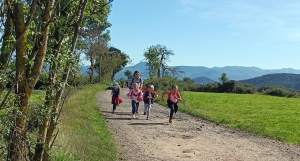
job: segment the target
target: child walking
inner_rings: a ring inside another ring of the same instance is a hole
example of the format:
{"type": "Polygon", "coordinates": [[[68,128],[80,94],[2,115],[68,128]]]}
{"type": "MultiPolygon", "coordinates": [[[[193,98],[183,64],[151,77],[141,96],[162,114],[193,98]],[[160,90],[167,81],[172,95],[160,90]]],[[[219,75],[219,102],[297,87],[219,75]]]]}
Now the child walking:
{"type": "Polygon", "coordinates": [[[112,97],[112,101],[111,103],[113,104],[113,108],[112,113],[114,114],[116,110],[116,106],[119,106],[122,102],[122,100],[120,96],[120,87],[118,83],[116,82],[114,82],[112,91],[111,93],[112,97]]]}
{"type": "Polygon", "coordinates": [[[178,91],[178,86],[174,84],[173,84],[171,89],[172,90],[168,92],[164,92],[162,95],[162,99],[164,102],[164,95],[168,94],[168,98],[167,102],[168,106],[170,109],[169,123],[172,123],[172,118],[175,111],[175,115],[178,110],[178,104],[177,106],[178,101],[181,101],[182,99],[178,91]]]}
{"type": "Polygon", "coordinates": [[[133,83],[132,86],[133,89],[130,91],[128,95],[129,97],[132,101],[131,106],[132,104],[132,118],[135,118],[136,110],[139,104],[139,101],[140,103],[143,99],[143,95],[142,90],[139,89],[139,84],[137,83],[133,83]]]}
{"type": "Polygon", "coordinates": [[[159,96],[156,94],[158,93],[154,92],[154,86],[152,85],[148,85],[146,89],[146,91],[143,96],[144,104],[144,115],[147,115],[147,121],[149,118],[151,107],[153,103],[154,98],[159,96]]]}

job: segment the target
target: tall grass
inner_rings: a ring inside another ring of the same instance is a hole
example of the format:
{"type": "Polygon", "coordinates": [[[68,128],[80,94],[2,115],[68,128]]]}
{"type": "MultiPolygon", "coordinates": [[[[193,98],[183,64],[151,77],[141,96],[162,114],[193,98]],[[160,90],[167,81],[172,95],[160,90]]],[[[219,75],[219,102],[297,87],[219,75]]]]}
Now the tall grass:
{"type": "MultiPolygon", "coordinates": [[[[184,101],[179,104],[180,110],[193,115],[237,129],[277,139],[286,142],[300,145],[300,99],[296,98],[276,97],[272,96],[253,94],[237,94],[215,93],[193,92],[182,92],[184,101]]],[[[161,102],[160,102],[162,104],[166,104],[161,102]]]]}
{"type": "Polygon", "coordinates": [[[117,160],[117,149],[111,133],[108,129],[106,121],[102,117],[98,106],[96,100],[96,94],[101,91],[105,90],[105,86],[93,85],[89,85],[80,90],[76,90],[74,94],[70,97],[63,108],[63,112],[61,118],[61,122],[58,127],[60,129],[59,134],[55,143],[54,152],[54,160],[72,161],[77,160],[95,161],[108,160],[117,160]]]}

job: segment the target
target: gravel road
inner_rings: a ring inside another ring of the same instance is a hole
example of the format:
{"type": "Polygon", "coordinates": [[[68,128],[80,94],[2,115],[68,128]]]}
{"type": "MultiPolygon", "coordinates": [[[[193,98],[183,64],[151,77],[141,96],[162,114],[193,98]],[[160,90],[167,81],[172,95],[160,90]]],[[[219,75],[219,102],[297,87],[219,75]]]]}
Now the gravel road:
{"type": "MultiPolygon", "coordinates": [[[[262,161],[300,161],[300,147],[283,143],[263,137],[231,129],[196,117],[179,112],[174,117],[173,123],[168,123],[169,108],[156,104],[155,103],[151,111],[150,119],[146,121],[146,117],[143,113],[143,103],[140,103],[139,113],[134,120],[131,116],[131,100],[125,97],[129,90],[125,88],[121,90],[121,95],[123,102],[117,109],[115,114],[112,114],[112,108],[110,91],[100,92],[97,96],[100,111],[102,112],[103,117],[107,120],[109,127],[113,133],[120,152],[120,156],[119,160],[152,161],[166,161],[170,160],[177,161],[237,161],[253,161],[257,160],[262,161]]],[[[179,102],[179,108],[183,108],[179,102]]]]}

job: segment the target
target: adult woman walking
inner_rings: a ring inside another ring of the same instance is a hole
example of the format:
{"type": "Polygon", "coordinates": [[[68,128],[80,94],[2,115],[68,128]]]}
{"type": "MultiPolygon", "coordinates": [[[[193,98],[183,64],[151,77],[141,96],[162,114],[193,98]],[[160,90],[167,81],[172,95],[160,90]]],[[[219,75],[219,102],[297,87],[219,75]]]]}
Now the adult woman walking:
{"type": "Polygon", "coordinates": [[[139,71],[135,71],[131,80],[129,83],[129,88],[132,89],[132,85],[133,83],[137,83],[139,85],[139,89],[142,89],[143,84],[143,80],[140,75],[140,72],[139,71]]]}

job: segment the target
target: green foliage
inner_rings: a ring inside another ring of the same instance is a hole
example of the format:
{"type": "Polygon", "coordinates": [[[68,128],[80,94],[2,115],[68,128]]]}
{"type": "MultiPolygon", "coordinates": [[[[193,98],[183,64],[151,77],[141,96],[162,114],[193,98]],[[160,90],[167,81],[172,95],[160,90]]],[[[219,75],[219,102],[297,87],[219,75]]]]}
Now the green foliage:
{"type": "Polygon", "coordinates": [[[289,89],[286,89],[282,87],[268,87],[264,86],[264,87],[258,89],[255,87],[249,84],[243,84],[233,80],[228,80],[225,73],[223,73],[221,77],[223,81],[224,80],[222,84],[218,82],[211,83],[205,84],[195,84],[193,80],[189,78],[186,77],[180,80],[180,79],[170,77],[160,78],[156,78],[150,79],[145,81],[145,85],[152,84],[156,87],[156,90],[161,90],[165,91],[170,89],[171,85],[175,83],[176,84],[178,85],[180,90],[185,91],[205,92],[226,93],[248,94],[254,94],[258,92],[268,95],[284,97],[298,97],[300,96],[300,92],[289,89]]]}
{"type": "MultiPolygon", "coordinates": [[[[62,104],[60,99],[65,87],[66,81],[70,84],[76,84],[76,78],[79,74],[78,70],[80,54],[82,51],[82,46],[77,46],[78,38],[83,29],[100,28],[103,30],[111,26],[107,21],[110,10],[109,0],[86,1],[63,0],[53,4],[52,1],[2,1],[2,12],[0,19],[4,22],[15,22],[10,24],[8,23],[3,24],[2,29],[9,35],[3,36],[3,41],[6,45],[1,50],[1,58],[5,55],[5,63],[8,62],[9,66],[2,70],[0,75],[3,76],[10,72],[21,76],[10,81],[0,81],[1,88],[3,87],[3,83],[20,82],[17,86],[13,87],[13,91],[17,91],[18,95],[12,95],[8,101],[0,110],[5,109],[5,117],[0,118],[2,128],[9,130],[15,130],[17,125],[21,130],[17,132],[11,131],[9,143],[13,150],[7,160],[13,160],[21,157],[26,160],[31,155],[39,156],[34,151],[35,145],[40,138],[41,142],[36,145],[44,144],[42,150],[46,155],[49,148],[43,141],[45,138],[41,138],[42,134],[37,135],[36,129],[32,129],[27,124],[32,123],[32,117],[37,117],[38,123],[43,130],[41,121],[53,116],[49,111],[54,111],[53,107],[59,109],[62,104]],[[31,91],[32,87],[48,89],[50,97],[47,97],[47,102],[43,105],[36,104],[36,102],[31,102],[27,106],[27,98],[31,96],[31,91]],[[40,75],[40,70],[45,63],[50,68],[40,75]],[[19,39],[13,46],[5,42],[19,39]],[[3,119],[6,124],[2,124],[3,119]],[[26,19],[24,25],[24,16],[26,19]],[[14,14],[11,14],[13,10],[14,14]]],[[[44,128],[46,133],[52,135],[52,131],[46,128],[44,128]]],[[[41,160],[39,157],[34,160],[41,160]]],[[[46,142],[50,141],[46,139],[46,142]]]]}
{"type": "MultiPolygon", "coordinates": [[[[100,63],[97,63],[95,64],[96,70],[97,73],[99,70],[99,66],[101,69],[101,78],[104,79],[112,81],[113,80],[116,73],[120,71],[131,61],[129,56],[120,50],[114,47],[110,47],[108,52],[102,53],[100,63]]],[[[96,59],[98,59],[97,62],[99,62],[99,58],[96,59]]]]}
{"type": "Polygon", "coordinates": [[[90,82],[88,78],[89,77],[84,76],[81,74],[76,76],[75,76],[71,78],[69,78],[68,83],[73,86],[76,87],[89,84],[90,82]]]}
{"type": "Polygon", "coordinates": [[[149,73],[149,77],[151,78],[160,77],[164,77],[166,73],[168,70],[172,71],[171,68],[168,67],[167,63],[169,60],[171,55],[174,55],[173,51],[166,48],[167,47],[159,44],[156,45],[153,45],[148,48],[144,53],[145,60],[147,61],[146,65],[148,66],[149,73]]]}
{"type": "Polygon", "coordinates": [[[131,61],[128,55],[123,52],[120,50],[114,47],[110,47],[109,49],[110,53],[111,51],[112,61],[109,63],[115,65],[113,66],[112,67],[112,79],[111,79],[112,81],[116,73],[120,71],[131,61]]]}
{"type": "Polygon", "coordinates": [[[222,73],[221,77],[219,79],[223,84],[228,81],[228,79],[226,73],[222,73]]]}
{"type": "Polygon", "coordinates": [[[47,81],[48,77],[48,74],[45,72],[43,72],[40,76],[34,88],[35,89],[41,89],[46,88],[44,87],[48,85],[48,79],[47,81]]]}
{"type": "Polygon", "coordinates": [[[194,89],[194,83],[192,81],[185,79],[186,80],[181,80],[176,78],[168,77],[162,77],[164,78],[159,78],[149,79],[144,81],[144,87],[151,84],[154,85],[156,91],[169,91],[171,88],[172,84],[176,84],[178,87],[180,91],[187,91],[192,89],[193,87],[194,89]]]}
{"type": "MultiPolygon", "coordinates": [[[[31,96],[29,101],[28,114],[26,120],[26,125],[25,130],[27,131],[27,135],[26,142],[29,142],[28,146],[33,149],[36,142],[36,138],[40,137],[39,136],[37,129],[38,125],[43,122],[43,119],[46,114],[46,112],[43,107],[44,100],[45,96],[45,91],[39,90],[34,90],[31,96]]],[[[13,120],[17,118],[17,116],[22,116],[23,114],[19,112],[18,113],[14,112],[19,108],[15,106],[14,102],[17,96],[14,96],[14,94],[10,94],[10,98],[6,105],[1,107],[0,112],[0,160],[5,158],[1,158],[6,156],[7,152],[5,151],[11,140],[10,136],[11,128],[13,125],[13,120]]],[[[7,94],[6,90],[3,94],[7,94]]],[[[0,101],[1,103],[3,98],[1,98],[0,101]]]]}
{"type": "Polygon", "coordinates": [[[237,83],[234,88],[234,93],[243,94],[253,94],[257,92],[257,89],[253,86],[249,84],[239,84],[237,83]]]}
{"type": "Polygon", "coordinates": [[[127,79],[130,80],[132,78],[133,74],[130,70],[126,70],[124,73],[126,77],[127,75],[127,79]]]}
{"type": "Polygon", "coordinates": [[[287,97],[298,97],[300,96],[300,92],[299,91],[295,91],[290,89],[286,89],[282,87],[271,87],[264,91],[265,94],[274,96],[287,97]]]}

